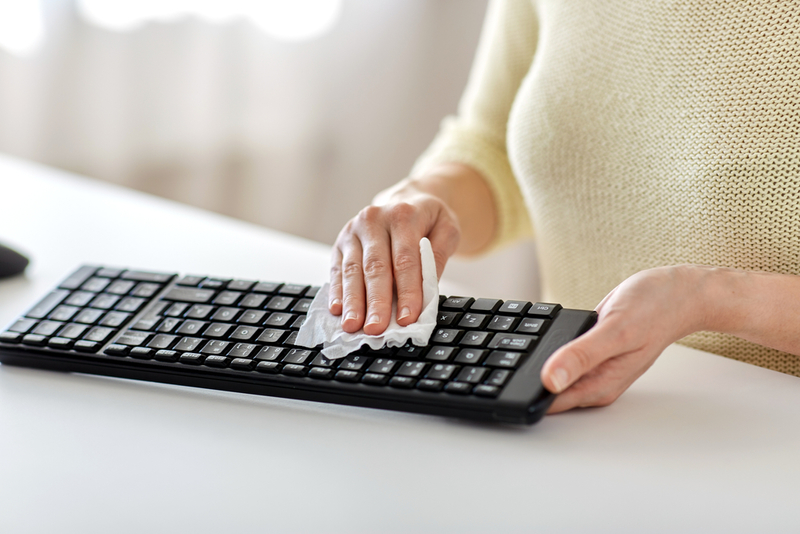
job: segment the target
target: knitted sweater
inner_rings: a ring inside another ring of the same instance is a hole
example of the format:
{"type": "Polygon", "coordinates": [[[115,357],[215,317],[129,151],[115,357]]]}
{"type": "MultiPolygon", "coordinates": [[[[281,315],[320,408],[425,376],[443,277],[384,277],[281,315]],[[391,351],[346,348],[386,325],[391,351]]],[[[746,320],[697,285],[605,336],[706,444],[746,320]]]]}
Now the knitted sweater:
{"type": "MultiPolygon", "coordinates": [[[[500,215],[494,246],[532,234],[538,246],[544,299],[573,307],[592,308],[621,281],[644,268],[689,263],[800,275],[800,4],[795,0],[499,0],[491,2],[470,80],[455,117],[446,118],[435,141],[418,162],[414,173],[436,162],[456,161],[478,169],[491,186],[500,215]]],[[[800,358],[721,334],[702,332],[681,340],[686,345],[800,376],[800,358]]]]}

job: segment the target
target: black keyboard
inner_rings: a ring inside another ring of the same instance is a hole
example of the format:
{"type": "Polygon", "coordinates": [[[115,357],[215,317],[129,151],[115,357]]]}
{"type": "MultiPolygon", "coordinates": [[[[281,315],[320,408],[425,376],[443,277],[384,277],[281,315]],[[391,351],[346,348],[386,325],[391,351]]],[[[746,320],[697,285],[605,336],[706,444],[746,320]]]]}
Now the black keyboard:
{"type": "Polygon", "coordinates": [[[343,359],[329,360],[316,349],[296,346],[296,337],[318,288],[300,284],[250,281],[82,266],[0,334],[0,363],[72,372],[79,372],[231,391],[471,419],[532,425],[542,417],[555,397],[542,387],[539,376],[545,360],[559,347],[589,329],[596,320],[595,312],[565,309],[556,304],[440,296],[438,323],[426,347],[411,345],[373,350],[366,346],[343,359]]]}

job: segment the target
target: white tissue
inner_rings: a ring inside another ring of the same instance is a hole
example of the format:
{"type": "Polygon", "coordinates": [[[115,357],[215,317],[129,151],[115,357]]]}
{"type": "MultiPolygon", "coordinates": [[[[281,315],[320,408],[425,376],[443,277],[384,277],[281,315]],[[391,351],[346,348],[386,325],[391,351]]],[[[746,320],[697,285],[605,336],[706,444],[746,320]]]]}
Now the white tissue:
{"type": "Polygon", "coordinates": [[[341,317],[332,315],[328,307],[329,284],[327,283],[319,290],[308,311],[306,320],[298,333],[297,344],[307,347],[323,346],[322,354],[329,359],[341,358],[367,344],[373,349],[378,349],[386,345],[393,347],[402,346],[408,341],[420,346],[426,345],[436,325],[439,295],[435,261],[430,242],[427,238],[421,238],[420,245],[423,285],[423,310],[416,322],[406,326],[401,326],[396,323],[397,307],[397,300],[395,295],[390,323],[385,332],[380,335],[367,335],[361,330],[355,333],[346,333],[341,326],[341,317]]]}

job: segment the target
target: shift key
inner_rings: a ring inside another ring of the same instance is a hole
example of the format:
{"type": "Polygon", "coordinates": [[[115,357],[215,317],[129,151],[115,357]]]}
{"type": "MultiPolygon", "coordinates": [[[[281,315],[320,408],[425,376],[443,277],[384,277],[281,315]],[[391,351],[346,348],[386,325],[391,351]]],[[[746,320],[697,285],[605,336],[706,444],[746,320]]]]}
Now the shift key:
{"type": "Polygon", "coordinates": [[[167,292],[161,299],[168,300],[198,303],[205,303],[211,300],[215,293],[215,291],[211,289],[202,289],[187,287],[174,287],[167,292]]]}

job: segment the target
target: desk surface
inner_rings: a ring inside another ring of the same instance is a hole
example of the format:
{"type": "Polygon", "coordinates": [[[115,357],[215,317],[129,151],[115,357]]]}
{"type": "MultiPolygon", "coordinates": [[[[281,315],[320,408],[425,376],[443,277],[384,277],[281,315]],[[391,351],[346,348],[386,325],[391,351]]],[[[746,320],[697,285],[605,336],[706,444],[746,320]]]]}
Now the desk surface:
{"type": "MultiPolygon", "coordinates": [[[[416,415],[0,366],[0,532],[118,533],[137,532],[643,532],[797,532],[800,527],[800,383],[799,379],[674,345],[613,406],[549,417],[531,428],[508,428],[416,415]]],[[[27,276],[0,283],[0,324],[6,324],[78,264],[86,262],[172,271],[318,283],[327,277],[327,247],[198,210],[0,156],[0,238],[35,258],[27,276]]]]}

